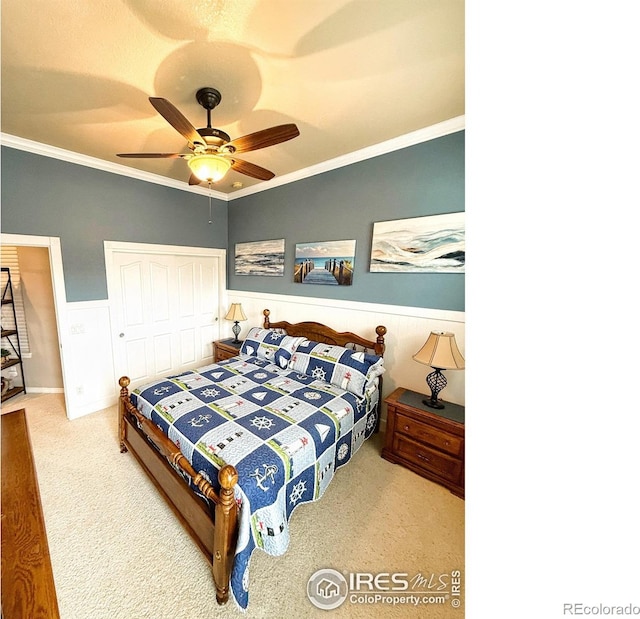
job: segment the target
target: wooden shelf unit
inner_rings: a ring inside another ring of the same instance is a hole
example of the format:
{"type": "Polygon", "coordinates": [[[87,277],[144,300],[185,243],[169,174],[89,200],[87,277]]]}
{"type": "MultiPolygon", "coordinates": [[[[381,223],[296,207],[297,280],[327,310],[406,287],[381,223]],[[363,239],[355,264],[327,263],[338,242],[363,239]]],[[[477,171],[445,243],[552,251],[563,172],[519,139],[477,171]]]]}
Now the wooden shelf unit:
{"type": "Polygon", "coordinates": [[[3,324],[1,330],[2,348],[8,350],[10,354],[8,357],[3,356],[1,365],[2,375],[2,390],[1,401],[3,402],[21,393],[26,393],[24,371],[20,343],[16,313],[14,302],[14,295],[10,269],[7,267],[1,267],[3,283],[2,298],[2,307],[10,307],[10,312],[3,312],[3,320],[9,320],[11,324],[3,324]],[[18,377],[21,384],[5,389],[5,382],[10,380],[3,372],[12,367],[18,367],[18,377]]]}

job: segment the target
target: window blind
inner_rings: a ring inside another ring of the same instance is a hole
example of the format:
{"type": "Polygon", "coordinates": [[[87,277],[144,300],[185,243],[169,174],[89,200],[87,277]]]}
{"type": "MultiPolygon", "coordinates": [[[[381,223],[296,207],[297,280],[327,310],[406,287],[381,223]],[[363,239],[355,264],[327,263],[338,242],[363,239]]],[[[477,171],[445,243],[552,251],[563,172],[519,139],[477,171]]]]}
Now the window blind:
{"type": "MultiPolygon", "coordinates": [[[[14,298],[14,305],[16,316],[18,334],[20,341],[21,355],[23,356],[30,354],[29,340],[26,319],[25,315],[17,247],[1,245],[1,266],[10,268],[11,274],[11,279],[14,298]]],[[[9,325],[13,320],[12,315],[12,309],[10,305],[2,305],[2,325],[9,325]]],[[[7,277],[5,273],[2,273],[2,291],[7,283],[7,277]]]]}

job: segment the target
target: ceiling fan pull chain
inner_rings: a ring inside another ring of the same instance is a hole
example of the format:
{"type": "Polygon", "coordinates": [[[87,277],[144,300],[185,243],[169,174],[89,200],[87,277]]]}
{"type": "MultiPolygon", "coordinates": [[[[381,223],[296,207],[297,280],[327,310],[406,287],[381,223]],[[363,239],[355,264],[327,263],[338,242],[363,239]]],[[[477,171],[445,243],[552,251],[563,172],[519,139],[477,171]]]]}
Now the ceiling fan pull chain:
{"type": "Polygon", "coordinates": [[[209,224],[212,224],[212,215],[211,196],[211,182],[208,182],[209,192],[209,224]]]}

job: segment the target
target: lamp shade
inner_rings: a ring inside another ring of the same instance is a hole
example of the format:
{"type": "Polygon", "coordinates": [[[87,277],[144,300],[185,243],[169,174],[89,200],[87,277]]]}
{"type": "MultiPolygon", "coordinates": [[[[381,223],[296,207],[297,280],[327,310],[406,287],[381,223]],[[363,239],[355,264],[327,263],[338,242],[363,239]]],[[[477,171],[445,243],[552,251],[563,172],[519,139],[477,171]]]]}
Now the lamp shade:
{"type": "Polygon", "coordinates": [[[228,312],[225,317],[226,320],[235,321],[242,321],[247,320],[247,318],[243,311],[240,303],[232,303],[230,308],[228,312]]]}
{"type": "Polygon", "coordinates": [[[465,366],[465,361],[457,346],[454,334],[447,332],[432,332],[423,346],[413,357],[415,361],[435,368],[446,369],[463,369],[465,366]]]}
{"type": "Polygon", "coordinates": [[[195,155],[188,160],[188,164],[191,170],[196,177],[203,181],[216,182],[222,179],[231,167],[231,161],[223,157],[215,155],[203,154],[205,155],[195,155]]]}

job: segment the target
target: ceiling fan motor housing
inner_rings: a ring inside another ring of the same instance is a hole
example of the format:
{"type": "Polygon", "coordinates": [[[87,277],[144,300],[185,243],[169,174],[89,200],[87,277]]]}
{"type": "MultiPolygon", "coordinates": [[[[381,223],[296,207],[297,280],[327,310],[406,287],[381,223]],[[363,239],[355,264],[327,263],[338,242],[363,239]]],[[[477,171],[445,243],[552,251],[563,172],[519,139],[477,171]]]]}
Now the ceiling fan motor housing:
{"type": "Polygon", "coordinates": [[[215,128],[209,127],[207,128],[201,128],[197,130],[200,135],[204,138],[208,146],[220,146],[230,141],[230,136],[225,132],[215,128]]]}
{"type": "Polygon", "coordinates": [[[221,146],[229,142],[231,138],[227,133],[221,130],[211,127],[211,110],[219,105],[222,98],[221,94],[217,89],[210,87],[203,87],[196,92],[196,99],[201,106],[207,110],[207,127],[196,130],[204,139],[207,146],[221,146]]]}

